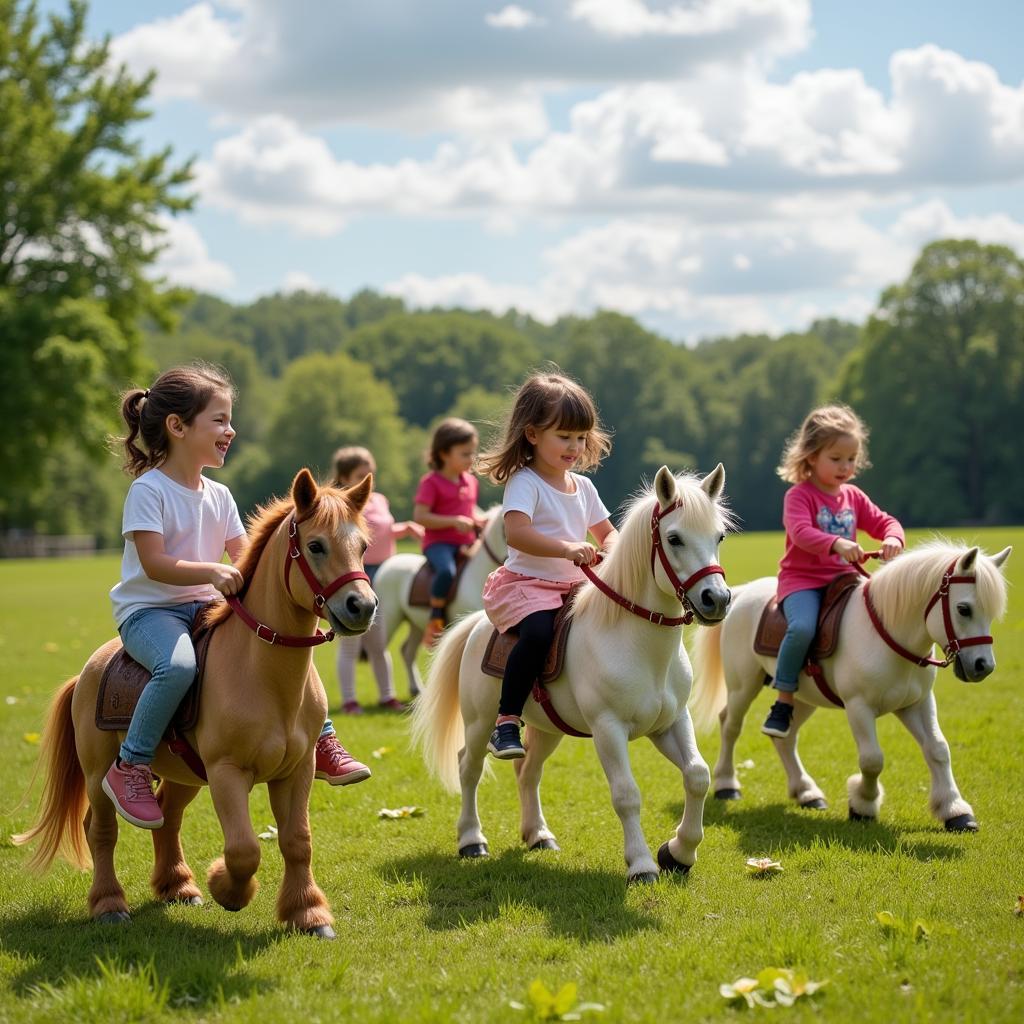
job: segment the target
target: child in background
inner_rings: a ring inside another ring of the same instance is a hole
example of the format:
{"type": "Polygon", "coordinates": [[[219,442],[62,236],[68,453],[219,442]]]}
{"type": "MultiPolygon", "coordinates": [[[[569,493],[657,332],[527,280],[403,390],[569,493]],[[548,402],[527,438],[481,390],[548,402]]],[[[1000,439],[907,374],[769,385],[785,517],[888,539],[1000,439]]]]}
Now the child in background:
{"type": "Polygon", "coordinates": [[[447,596],[456,572],[456,555],[459,549],[474,543],[477,529],[485,526],[486,516],[477,504],[479,485],[471,470],[479,443],[476,429],[468,421],[449,417],[438,425],[432,437],[428,463],[431,471],[421,478],[414,499],[413,520],[424,528],[423,553],[435,572],[431,588],[430,616],[423,640],[425,646],[432,647],[445,627],[447,596]]]}
{"type": "Polygon", "coordinates": [[[495,483],[504,483],[503,511],[508,550],[506,563],[489,575],[483,593],[484,608],[492,624],[502,633],[515,626],[520,637],[508,657],[502,683],[498,717],[487,748],[499,760],[525,757],[520,735],[522,711],[551,645],[556,615],[572,585],[585,579],[578,566],[593,564],[598,553],[587,540],[588,530],[603,548],[610,546],[618,535],[592,481],[572,471],[594,468],[611,449],[609,436],[600,426],[592,398],[579,384],[559,374],[540,373],[531,375],[518,390],[503,437],[480,459],[480,467],[495,483]]]}
{"type": "Polygon", "coordinates": [[[815,634],[823,593],[828,584],[865,558],[856,538],[858,527],[881,542],[881,558],[887,562],[904,548],[904,533],[899,521],[873,504],[865,493],[849,482],[867,465],[867,429],[854,411],[843,405],[828,405],[813,410],[788,442],[777,473],[793,486],[785,494],[783,520],[786,533],[785,549],[778,576],[777,599],[787,621],[787,630],[779,650],[774,683],[778,695],[761,730],[767,735],[782,738],[789,734],[798,679],[815,634]]]}
{"type": "MultiPolygon", "coordinates": [[[[378,686],[380,707],[399,712],[406,710],[406,705],[395,697],[391,657],[386,647],[384,623],[378,618],[363,636],[340,637],[337,665],[342,697],[342,711],[349,714],[361,714],[362,710],[356,698],[355,687],[356,664],[361,650],[366,652],[378,686]]],[[[422,539],[425,530],[419,524],[409,521],[397,523],[391,513],[387,497],[374,490],[362,511],[371,537],[371,543],[364,556],[364,568],[372,584],[380,564],[396,552],[395,540],[411,536],[422,539]]],[[[366,447],[351,446],[341,448],[334,453],[332,486],[349,487],[358,483],[369,473],[376,475],[376,462],[366,447]]]]}

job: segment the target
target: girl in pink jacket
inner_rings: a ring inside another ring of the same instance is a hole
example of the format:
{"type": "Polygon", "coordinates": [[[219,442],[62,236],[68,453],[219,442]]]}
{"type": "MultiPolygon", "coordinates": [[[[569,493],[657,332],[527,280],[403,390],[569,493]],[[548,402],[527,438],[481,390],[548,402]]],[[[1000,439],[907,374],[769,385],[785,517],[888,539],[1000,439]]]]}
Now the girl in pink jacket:
{"type": "Polygon", "coordinates": [[[784,498],[783,522],[786,533],[785,553],[780,563],[777,598],[787,621],[787,630],[779,650],[774,685],[778,695],[761,730],[767,735],[782,738],[790,732],[795,690],[815,633],[824,590],[831,581],[862,561],[865,553],[856,540],[858,528],[881,543],[881,558],[887,562],[904,548],[904,530],[895,518],[877,507],[862,490],[848,482],[868,464],[866,445],[868,431],[858,416],[845,405],[828,405],[813,410],[787,444],[778,474],[793,485],[784,498]]]}

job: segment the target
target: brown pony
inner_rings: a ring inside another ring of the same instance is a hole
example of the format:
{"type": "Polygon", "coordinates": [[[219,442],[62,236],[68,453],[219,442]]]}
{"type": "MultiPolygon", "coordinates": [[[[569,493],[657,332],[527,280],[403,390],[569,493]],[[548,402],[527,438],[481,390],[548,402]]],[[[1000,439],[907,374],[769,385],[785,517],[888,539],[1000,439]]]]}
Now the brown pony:
{"type": "MultiPolygon", "coordinates": [[[[261,851],[249,817],[248,795],[255,783],[267,783],[285,869],[277,901],[277,916],[288,928],[333,939],[330,905],[312,876],[308,797],[314,774],[314,750],[327,710],[327,697],[308,648],[265,643],[225,604],[218,604],[209,617],[219,624],[212,636],[205,666],[198,723],[188,739],[206,767],[212,800],[224,833],[224,852],[208,869],[207,884],[214,899],[228,910],[239,910],[253,899],[261,851]]],[[[81,869],[94,865],[89,905],[92,918],[106,922],[130,921],[126,897],[113,869],[118,820],[113,806],[100,785],[124,735],[95,728],[97,689],[105,667],[121,645],[115,638],[93,653],[81,673],[59,688],[48,713],[41,754],[47,775],[37,821],[16,843],[40,840],[30,864],[44,870],[59,853],[81,869]]],[[[318,621],[313,590],[301,572],[284,573],[290,554],[289,527],[297,522],[297,545],[321,586],[360,569],[368,538],[361,512],[373,487],[371,476],[350,489],[319,488],[308,470],[302,469],[291,486],[291,500],[280,499],[259,510],[250,523],[248,546],[238,565],[246,582],[240,595],[247,613],[285,636],[311,637],[318,621]]],[[[201,904],[200,892],[182,852],[179,834],[183,813],[204,782],[161,742],[152,769],[162,780],[157,793],[165,824],[153,832],[155,862],[151,883],[158,900],[201,904]]],[[[342,585],[323,605],[323,614],[337,635],[359,635],[370,626],[377,600],[363,578],[342,585]]]]}

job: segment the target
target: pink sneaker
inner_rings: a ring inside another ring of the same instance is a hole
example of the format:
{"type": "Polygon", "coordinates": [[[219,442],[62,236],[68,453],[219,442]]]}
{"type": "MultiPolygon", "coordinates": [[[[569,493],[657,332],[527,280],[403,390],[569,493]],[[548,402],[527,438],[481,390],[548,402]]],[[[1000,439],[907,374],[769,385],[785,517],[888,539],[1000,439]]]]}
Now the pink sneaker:
{"type": "Polygon", "coordinates": [[[356,701],[347,701],[342,706],[343,713],[353,715],[361,715],[363,712],[361,705],[356,701]]]}
{"type": "Polygon", "coordinates": [[[387,700],[380,701],[378,706],[383,710],[401,713],[408,711],[408,705],[404,703],[395,696],[387,700]]]}
{"type": "Polygon", "coordinates": [[[153,792],[153,777],[149,764],[132,764],[115,760],[100,785],[120,815],[132,824],[145,829],[159,829],[164,823],[162,812],[153,792]]]}
{"type": "Polygon", "coordinates": [[[344,748],[335,735],[320,737],[316,745],[315,778],[326,780],[332,785],[347,785],[361,782],[371,776],[371,771],[367,766],[358,761],[344,748]]]}

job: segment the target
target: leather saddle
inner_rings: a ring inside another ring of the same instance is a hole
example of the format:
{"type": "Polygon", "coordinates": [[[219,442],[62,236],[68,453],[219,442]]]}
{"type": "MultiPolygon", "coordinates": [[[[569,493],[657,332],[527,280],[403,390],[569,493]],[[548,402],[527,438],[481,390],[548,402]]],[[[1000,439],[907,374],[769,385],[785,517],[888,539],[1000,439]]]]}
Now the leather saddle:
{"type": "MultiPolygon", "coordinates": [[[[861,580],[859,574],[850,572],[842,574],[831,582],[825,590],[819,614],[815,638],[808,652],[808,661],[816,663],[834,654],[837,645],[840,622],[846,606],[861,580]]],[[[765,605],[756,631],[753,645],[755,653],[767,656],[777,656],[787,625],[783,612],[773,596],[765,605]]]]}
{"type": "MultiPolygon", "coordinates": [[[[562,675],[566,647],[572,620],[569,614],[579,588],[583,586],[582,582],[573,586],[566,596],[562,606],[555,618],[553,639],[538,681],[542,686],[551,683],[562,675]]],[[[486,647],[481,664],[481,671],[485,674],[502,679],[508,657],[519,638],[517,630],[510,629],[503,634],[494,629],[486,647]]]]}
{"type": "MultiPolygon", "coordinates": [[[[151,672],[132,658],[122,647],[110,660],[102,676],[98,690],[95,717],[96,727],[103,731],[127,731],[135,708],[144,688],[151,678],[151,672]]],[[[198,719],[201,685],[209,643],[214,630],[206,625],[205,609],[200,609],[192,625],[192,636],[197,658],[197,676],[178,708],[165,735],[165,739],[172,739],[175,732],[182,733],[194,728],[198,719]]]]}
{"type": "MultiPolygon", "coordinates": [[[[431,588],[435,573],[434,568],[425,559],[422,565],[413,578],[410,588],[409,601],[410,607],[430,607],[431,588]]],[[[450,588],[445,599],[447,604],[454,600],[463,572],[471,554],[475,552],[476,545],[466,548],[461,548],[456,554],[456,571],[450,588]]]]}

